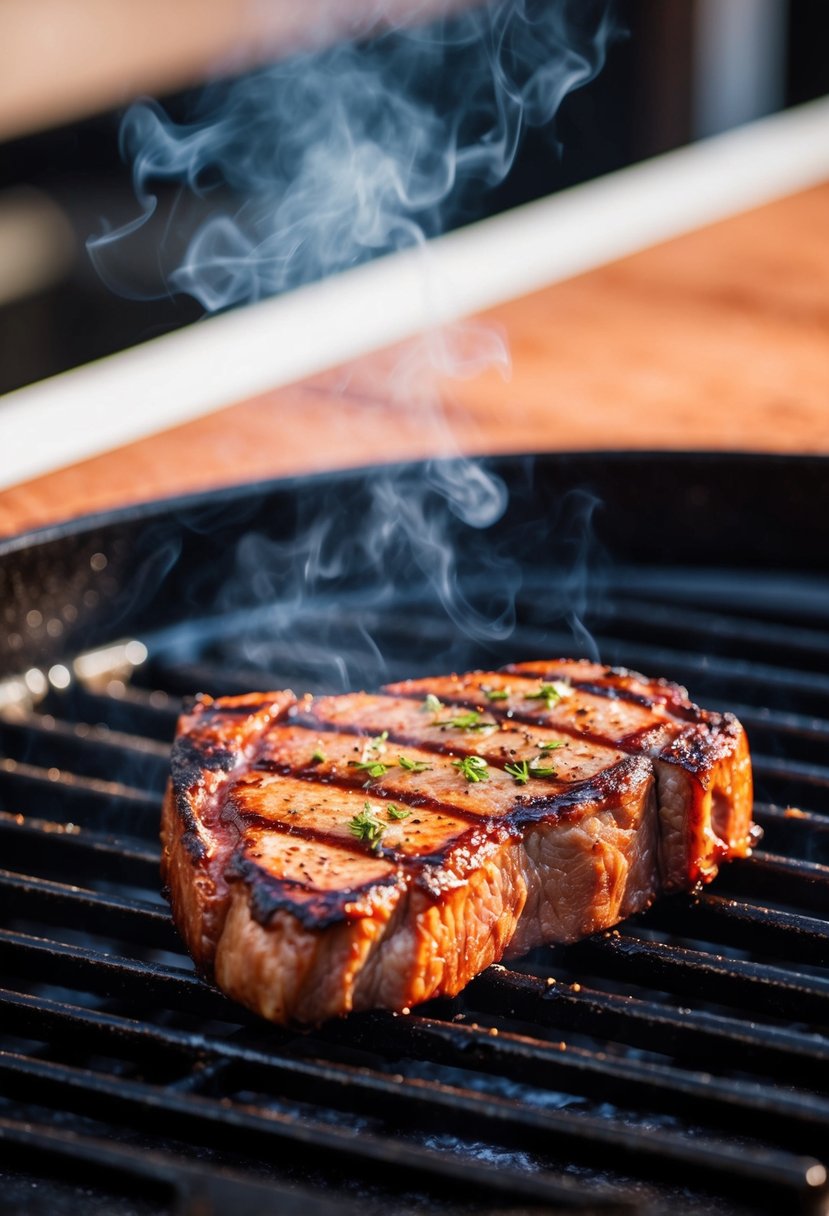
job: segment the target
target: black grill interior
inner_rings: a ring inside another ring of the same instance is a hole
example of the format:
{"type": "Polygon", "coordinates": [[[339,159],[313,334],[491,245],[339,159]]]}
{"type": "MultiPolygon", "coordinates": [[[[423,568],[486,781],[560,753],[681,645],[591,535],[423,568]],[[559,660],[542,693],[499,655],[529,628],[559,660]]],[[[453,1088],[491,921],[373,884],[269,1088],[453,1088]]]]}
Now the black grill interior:
{"type": "MultiPolygon", "coordinates": [[[[329,511],[332,494],[346,529],[365,517],[366,473],[253,491],[101,520],[11,543],[0,556],[6,628],[0,747],[0,1144],[4,1199],[14,1211],[155,1213],[551,1211],[671,1213],[826,1212],[829,1117],[829,592],[815,518],[827,480],[822,462],[683,457],[552,458],[495,462],[512,495],[507,517],[493,529],[464,532],[460,593],[475,619],[493,618],[508,583],[516,621],[489,635],[467,636],[422,575],[396,577],[394,593],[353,568],[299,602],[294,577],[264,562],[268,594],[257,606],[238,582],[240,544],[286,561],[310,500],[329,511]],[[704,892],[662,900],[647,914],[576,946],[540,949],[509,966],[492,967],[455,1000],[425,1005],[404,1016],[374,1012],[304,1033],[265,1025],[198,980],[174,933],[159,887],[157,832],[171,736],[183,695],[288,686],[313,690],[577,651],[594,642],[603,660],[678,679],[702,704],[738,712],[752,739],[762,842],[752,859],[729,866],[704,892]],[[575,533],[562,501],[587,491],[602,502],[589,537],[575,533]],[[72,658],[89,647],[132,637],[147,649],[118,650],[73,669],[72,658]],[[650,512],[659,488],[667,492],[658,519],[650,512]]],[[[396,472],[417,482],[422,469],[396,472]]]]}

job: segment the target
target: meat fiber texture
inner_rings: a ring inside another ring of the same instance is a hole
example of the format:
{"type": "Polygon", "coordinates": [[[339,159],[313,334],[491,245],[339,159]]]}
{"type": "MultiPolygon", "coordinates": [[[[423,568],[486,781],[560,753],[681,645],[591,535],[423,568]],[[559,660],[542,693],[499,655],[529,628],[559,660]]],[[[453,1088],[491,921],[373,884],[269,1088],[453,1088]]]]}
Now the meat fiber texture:
{"type": "Polygon", "coordinates": [[[403,1009],[433,997],[454,995],[489,964],[544,943],[573,942],[647,908],[660,892],[690,889],[713,878],[721,861],[750,853],[752,781],[746,733],[734,716],[702,711],[674,684],[582,661],[554,660],[388,685],[382,692],[299,698],[287,690],[214,700],[202,696],[180,720],[163,814],[163,871],[177,925],[200,970],[232,997],[275,1023],[318,1023],[330,1017],[368,1008],[403,1009]]]}

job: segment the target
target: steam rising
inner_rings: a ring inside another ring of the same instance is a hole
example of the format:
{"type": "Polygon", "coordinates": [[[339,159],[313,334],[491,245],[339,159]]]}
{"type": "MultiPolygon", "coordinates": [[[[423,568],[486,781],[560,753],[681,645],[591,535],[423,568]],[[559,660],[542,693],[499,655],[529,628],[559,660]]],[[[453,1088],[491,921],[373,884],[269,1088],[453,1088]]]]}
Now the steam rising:
{"type": "MultiPolygon", "coordinates": [[[[602,67],[611,31],[607,0],[560,0],[549,4],[502,0],[471,7],[423,27],[390,29],[370,40],[346,42],[298,56],[205,90],[188,122],[174,122],[156,102],[141,102],[127,112],[121,130],[122,153],[130,163],[140,214],[123,228],[89,239],[90,256],[104,279],[124,294],[134,294],[115,268],[118,248],[151,221],[158,208],[158,182],[172,182],[210,208],[208,217],[187,240],[183,255],[169,224],[158,245],[159,293],[190,293],[210,312],[261,299],[398,249],[424,248],[424,337],[404,355],[380,394],[416,409],[439,454],[457,456],[440,407],[439,378],[448,374],[471,375],[488,365],[509,366],[501,335],[468,325],[452,333],[439,327],[426,241],[462,218],[471,192],[492,189],[508,175],[525,128],[550,125],[567,93],[590,82],[602,67]]],[[[507,637],[513,626],[518,571],[508,554],[483,556],[494,592],[473,605],[461,589],[452,520],[484,530],[504,515],[505,485],[480,461],[455,459],[428,463],[417,482],[379,473],[372,479],[371,500],[356,537],[342,530],[335,503],[321,503],[317,518],[304,521],[289,550],[249,535],[235,554],[236,583],[272,609],[280,633],[288,633],[306,598],[361,570],[386,571],[388,592],[413,568],[456,627],[480,644],[507,637]]],[[[573,632],[584,650],[580,605],[573,604],[573,632]]],[[[366,629],[364,659],[377,648],[366,629]]],[[[342,670],[342,681],[354,680],[355,672],[342,670]]]]}

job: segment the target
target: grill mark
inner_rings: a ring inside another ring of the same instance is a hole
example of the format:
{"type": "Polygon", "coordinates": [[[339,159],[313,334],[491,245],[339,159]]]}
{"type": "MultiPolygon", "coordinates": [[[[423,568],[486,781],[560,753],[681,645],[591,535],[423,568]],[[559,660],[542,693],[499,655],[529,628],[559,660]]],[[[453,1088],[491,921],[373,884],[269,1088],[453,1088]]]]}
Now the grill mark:
{"type": "MultiPolygon", "coordinates": [[[[496,720],[496,729],[485,737],[495,738],[501,725],[510,726],[544,727],[579,741],[586,741],[611,750],[621,750],[615,742],[591,732],[580,731],[569,724],[550,723],[512,711],[498,711],[488,707],[488,711],[496,720]]],[[[414,747],[434,755],[465,756],[477,754],[477,749],[462,740],[456,740],[446,743],[400,732],[393,732],[389,729],[388,742],[407,747],[414,747]]],[[[291,718],[291,723],[311,732],[348,735],[363,738],[367,737],[367,728],[358,723],[328,723],[307,713],[299,713],[291,718]]],[[[467,709],[481,708],[470,701],[448,696],[444,696],[444,704],[467,709]]],[[[421,697],[400,693],[400,699],[417,700],[421,697]]],[[[503,770],[503,766],[493,762],[491,766],[503,770]]]]}
{"type": "MultiPolygon", "coordinates": [[[[556,669],[542,668],[531,671],[514,672],[508,667],[494,674],[507,676],[526,685],[557,680],[565,682],[574,689],[607,699],[627,701],[645,708],[652,709],[663,703],[652,698],[621,686],[576,679],[556,669]]],[[[401,689],[393,694],[412,700],[423,699],[425,694],[421,691],[408,692],[401,689]]],[[[482,691],[483,700],[474,707],[493,713],[498,712],[482,691]]],[[[444,703],[458,703],[458,699],[447,693],[442,693],[444,703]]],[[[488,673],[481,673],[484,679],[488,673]]]]}
{"type": "MultiPolygon", "coordinates": [[[[195,862],[200,863],[206,859],[206,850],[198,832],[199,825],[189,799],[189,791],[199,784],[202,768],[223,772],[227,775],[213,792],[211,800],[217,810],[226,795],[228,784],[237,774],[231,773],[240,750],[235,747],[226,747],[194,734],[189,729],[174,739],[171,755],[171,785],[176,813],[183,827],[182,844],[195,862]]],[[[293,702],[286,702],[268,723],[264,724],[257,735],[252,760],[262,753],[268,731],[273,724],[285,718],[293,702]]],[[[192,712],[197,718],[195,732],[204,714],[215,717],[212,707],[196,700],[192,712]]],[[[270,698],[265,697],[245,707],[247,716],[252,717],[270,698]]]]}
{"type": "MultiPolygon", "coordinates": [[[[441,898],[442,888],[435,872],[444,869],[454,855],[474,868],[476,853],[487,843],[502,844],[511,838],[520,840],[525,829],[553,815],[564,822],[578,812],[582,803],[592,798],[601,801],[624,790],[627,778],[645,764],[651,780],[654,774],[648,761],[641,756],[625,758],[581,785],[582,789],[572,786],[553,800],[539,796],[523,796],[511,812],[502,817],[481,818],[442,847],[429,853],[408,854],[382,845],[368,853],[397,867],[386,876],[370,880],[357,887],[317,888],[310,882],[280,878],[260,866],[254,857],[236,852],[225,875],[230,879],[243,879],[251,890],[251,912],[255,919],[266,926],[278,910],[289,911],[308,929],[320,929],[347,920],[346,905],[370,896],[374,888],[402,883],[409,888],[414,882],[426,887],[435,898],[441,898]]],[[[252,827],[339,850],[363,858],[367,855],[359,846],[326,830],[292,823],[286,820],[271,820],[254,812],[237,810],[238,820],[252,827]]],[[[465,868],[462,863],[456,871],[461,878],[465,868]]]]}
{"type": "MultiPolygon", "coordinates": [[[[685,721],[699,721],[699,712],[696,705],[685,703],[681,696],[677,698],[678,686],[665,684],[665,700],[661,701],[657,698],[638,693],[621,685],[574,679],[554,668],[531,668],[516,672],[508,666],[501,670],[501,674],[520,679],[530,677],[535,680],[547,681],[554,678],[568,679],[573,688],[607,699],[619,700],[653,709],[663,706],[668,707],[671,713],[685,721]]],[[[654,683],[645,677],[637,677],[637,674],[620,669],[609,668],[609,677],[614,676],[624,679],[629,677],[640,678],[643,683],[654,683]]]]}
{"type": "Polygon", "coordinates": [[[326,929],[347,919],[346,904],[369,899],[376,888],[397,885],[401,882],[401,875],[394,870],[382,878],[375,878],[354,888],[323,890],[292,879],[278,878],[262,868],[255,859],[236,853],[226,871],[229,881],[243,881],[250,891],[250,912],[256,921],[266,928],[278,911],[286,911],[307,929],[314,930],[326,929]],[[301,894],[306,898],[297,898],[301,894]]]}
{"type": "Polygon", "coordinates": [[[275,762],[261,761],[250,771],[265,771],[307,782],[310,787],[339,789],[349,792],[363,792],[368,800],[373,796],[393,804],[400,803],[413,808],[452,814],[471,823],[480,823],[484,817],[456,804],[439,799],[427,793],[415,790],[405,791],[390,790],[382,784],[382,778],[377,778],[369,784],[350,778],[345,774],[322,774],[312,771],[307,772],[295,769],[289,765],[275,762]]]}
{"type": "MultiPolygon", "coordinates": [[[[649,758],[638,754],[625,757],[583,781],[560,784],[556,792],[535,794],[528,792],[516,794],[511,809],[500,815],[485,812],[479,813],[415,790],[398,793],[379,785],[368,788],[353,785],[338,777],[323,780],[294,771],[288,766],[279,765],[267,770],[308,784],[321,790],[331,788],[365,792],[367,802],[372,798],[388,803],[405,805],[413,810],[448,815],[461,819],[473,828],[508,825],[512,831],[523,828],[523,814],[529,811],[542,811],[546,814],[557,815],[576,808],[587,802],[605,799],[621,790],[627,777],[639,763],[649,764],[649,758]]],[[[286,817],[271,819],[238,806],[231,791],[225,805],[242,821],[282,832],[294,830],[296,834],[308,839],[326,839],[362,857],[366,852],[355,843],[346,841],[325,829],[293,824],[288,811],[286,817]]],[[[421,855],[408,853],[408,858],[421,855]]]]}
{"type": "MultiPolygon", "coordinates": [[[[501,710],[489,704],[485,706],[469,697],[454,696],[450,693],[442,692],[443,705],[469,709],[484,710],[501,725],[512,723],[520,726],[543,727],[574,739],[587,742],[633,755],[641,754],[632,749],[638,737],[662,725],[680,724],[668,716],[663,723],[657,719],[617,739],[589,730],[578,729],[575,725],[569,723],[553,722],[527,714],[515,709],[501,710]]],[[[586,682],[571,681],[571,687],[605,696],[605,691],[586,682]]],[[[394,695],[407,700],[421,700],[424,693],[398,691],[394,695]]],[[[687,720],[690,725],[701,720],[695,706],[688,709],[687,720]]],[[[426,750],[442,750],[425,741],[416,745],[426,750]]],[[[626,698],[612,696],[609,691],[604,699],[621,700],[626,698]]],[[[643,703],[644,708],[658,708],[657,702],[648,705],[643,703]]]]}
{"type": "MultiPolygon", "coordinates": [[[[487,710],[500,726],[507,725],[545,727],[570,738],[623,752],[627,756],[635,758],[646,754],[636,746],[638,738],[659,727],[659,722],[648,723],[617,741],[590,731],[581,731],[568,724],[548,723],[512,710],[500,711],[488,705],[487,710]]],[[[406,734],[389,731],[388,742],[416,748],[433,755],[449,756],[477,754],[477,750],[459,740],[446,744],[406,734]]],[[[359,724],[334,724],[300,711],[294,705],[291,716],[291,723],[311,732],[348,735],[365,739],[368,728],[359,724]]],[[[603,774],[616,767],[617,763],[580,782],[556,782],[555,778],[549,778],[551,784],[558,785],[561,792],[560,797],[566,801],[568,791],[574,789],[581,792],[581,787],[600,789],[599,781],[603,774]]],[[[474,703],[444,694],[444,704],[470,709],[477,707],[474,703]]],[[[400,694],[401,699],[412,700],[422,699],[422,694],[400,694]]],[[[440,804],[435,800],[435,804],[463,813],[463,809],[450,803],[440,804]]],[[[504,765],[488,761],[492,767],[505,771],[504,765]]],[[[529,803],[518,798],[516,802],[525,807],[529,803]]],[[[578,801],[589,801],[589,797],[581,796],[578,801]]],[[[403,795],[389,795],[404,801],[403,795]]],[[[532,799],[535,804],[539,801],[540,795],[532,799]]],[[[366,786],[367,789],[383,787],[366,786]]]]}
{"type": "MultiPolygon", "coordinates": [[[[663,724],[656,722],[652,724],[646,724],[634,731],[630,732],[621,739],[617,745],[619,750],[635,755],[642,754],[641,746],[647,735],[660,729],[661,725],[671,725],[671,722],[663,724]]],[[[663,746],[668,746],[673,740],[669,738],[663,746]]]]}
{"type": "MultiPolygon", "coordinates": [[[[459,848],[464,848],[470,838],[512,835],[509,829],[501,831],[501,823],[497,820],[479,820],[449,840],[436,850],[428,853],[409,853],[384,845],[381,840],[377,849],[361,848],[356,840],[347,840],[328,830],[311,826],[291,823],[285,820],[271,820],[254,812],[239,812],[239,819],[247,825],[265,831],[275,831],[285,837],[297,837],[309,843],[335,847],[361,859],[367,856],[385,860],[405,869],[444,865],[450,853],[459,848]]],[[[403,826],[389,822],[387,827],[403,826]]],[[[337,888],[346,893],[350,888],[337,888]]],[[[309,889],[319,890],[309,883],[309,889]]],[[[285,880],[297,883],[299,880],[285,880]]]]}
{"type": "MultiPolygon", "coordinates": [[[[514,725],[549,729],[573,739],[590,743],[612,750],[621,750],[616,741],[592,731],[582,730],[569,723],[552,722],[515,710],[499,710],[487,705],[486,710],[496,721],[497,727],[514,725]]],[[[452,754],[451,748],[459,744],[442,745],[436,741],[416,739],[408,736],[408,745],[439,754],[452,754]]],[[[443,693],[443,705],[469,709],[481,709],[481,705],[469,699],[464,699],[443,693]]],[[[398,694],[402,699],[417,700],[421,697],[402,692],[398,694]]],[[[406,741],[407,737],[400,736],[401,741],[406,741]]],[[[488,738],[495,737],[495,730],[488,738]]],[[[463,754],[474,754],[474,750],[463,754]]],[[[390,732],[389,739],[393,738],[390,732]]]]}
{"type": "Polygon", "coordinates": [[[575,678],[556,668],[532,668],[514,671],[508,666],[500,673],[519,680],[548,682],[556,679],[568,682],[574,689],[607,699],[624,701],[651,709],[661,703],[651,697],[616,684],[604,684],[591,680],[583,680],[575,678]]]}

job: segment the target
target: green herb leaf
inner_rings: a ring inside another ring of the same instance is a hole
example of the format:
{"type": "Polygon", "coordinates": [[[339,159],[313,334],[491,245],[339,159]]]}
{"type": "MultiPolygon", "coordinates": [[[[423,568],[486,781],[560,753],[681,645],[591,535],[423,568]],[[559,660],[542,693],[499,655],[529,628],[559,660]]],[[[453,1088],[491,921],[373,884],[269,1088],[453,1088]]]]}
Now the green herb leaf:
{"type": "Polygon", "coordinates": [[[357,839],[367,842],[375,851],[379,846],[382,836],[386,829],[386,825],[377,818],[375,810],[370,803],[366,802],[363,810],[350,820],[348,826],[350,831],[357,839]]]}
{"type": "Polygon", "coordinates": [[[569,685],[561,681],[557,681],[550,683],[542,683],[538,691],[526,695],[526,699],[535,700],[541,700],[545,701],[547,709],[551,709],[565,696],[569,696],[572,690],[569,685]]]}
{"type": "Polygon", "coordinates": [[[489,779],[488,762],[482,757],[473,755],[452,762],[469,783],[477,783],[489,779]]]}
{"type": "Polygon", "coordinates": [[[483,689],[486,696],[489,701],[503,701],[509,699],[510,691],[507,687],[503,689],[483,689]]]}
{"type": "Polygon", "coordinates": [[[530,763],[526,760],[505,765],[505,771],[520,785],[526,785],[530,778],[542,778],[555,776],[555,769],[550,766],[539,765],[540,757],[530,763]]]}
{"type": "Polygon", "coordinates": [[[419,773],[425,771],[430,770],[432,766],[424,762],[415,761],[402,755],[398,757],[398,765],[405,770],[410,772],[419,773]]]}
{"type": "Polygon", "coordinates": [[[422,711],[434,714],[438,713],[443,707],[442,702],[434,694],[430,693],[425,697],[422,707],[422,711]]]}
{"type": "Polygon", "coordinates": [[[514,778],[516,783],[520,785],[524,785],[528,783],[530,776],[529,766],[527,761],[511,763],[505,765],[505,772],[514,778]]]}
{"type": "Polygon", "coordinates": [[[497,727],[497,723],[490,720],[482,720],[480,711],[472,710],[448,719],[440,720],[437,725],[454,728],[466,731],[491,731],[497,727]]]}
{"type": "Polygon", "coordinates": [[[359,771],[365,771],[370,778],[374,779],[382,777],[387,773],[389,766],[381,761],[370,761],[363,762],[349,761],[349,767],[353,767],[359,771]]]}
{"type": "Polygon", "coordinates": [[[387,814],[389,819],[398,821],[408,818],[412,812],[403,808],[399,808],[393,804],[389,804],[387,808],[387,814]]]}
{"type": "Polygon", "coordinates": [[[379,735],[369,740],[365,746],[364,751],[369,751],[379,755],[386,751],[385,745],[388,738],[388,731],[386,730],[379,735]]]}
{"type": "Polygon", "coordinates": [[[320,763],[325,762],[326,756],[324,752],[318,747],[313,753],[311,759],[313,763],[320,763]]]}
{"type": "Polygon", "coordinates": [[[544,742],[539,745],[540,750],[547,751],[558,749],[566,746],[565,741],[555,740],[554,741],[544,742]]]}

